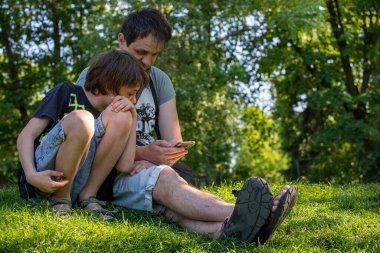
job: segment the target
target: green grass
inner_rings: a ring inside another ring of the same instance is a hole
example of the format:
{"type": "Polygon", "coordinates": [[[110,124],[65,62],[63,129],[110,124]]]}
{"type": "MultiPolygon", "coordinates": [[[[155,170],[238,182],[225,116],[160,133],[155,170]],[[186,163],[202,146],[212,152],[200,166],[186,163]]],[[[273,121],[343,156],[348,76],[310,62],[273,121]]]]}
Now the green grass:
{"type": "MultiPolygon", "coordinates": [[[[152,215],[148,213],[120,208],[117,222],[107,223],[91,217],[81,210],[75,210],[74,215],[69,217],[58,217],[51,212],[47,203],[41,203],[37,205],[31,205],[19,198],[18,191],[15,186],[0,187],[0,252],[380,252],[380,184],[362,185],[336,185],[297,183],[300,193],[298,201],[292,212],[269,242],[263,246],[241,244],[233,240],[226,240],[222,242],[213,241],[204,236],[189,232],[167,221],[164,217],[152,215]]],[[[220,196],[227,201],[233,203],[234,199],[230,189],[241,187],[241,184],[228,184],[221,187],[211,187],[204,189],[220,196]]],[[[273,192],[278,192],[283,186],[275,184],[271,185],[273,192]]]]}

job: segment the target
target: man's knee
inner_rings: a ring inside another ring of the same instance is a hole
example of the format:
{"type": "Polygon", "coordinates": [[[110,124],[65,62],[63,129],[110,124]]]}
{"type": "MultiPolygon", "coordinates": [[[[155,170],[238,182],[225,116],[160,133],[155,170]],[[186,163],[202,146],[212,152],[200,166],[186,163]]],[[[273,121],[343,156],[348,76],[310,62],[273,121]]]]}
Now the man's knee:
{"type": "Polygon", "coordinates": [[[167,187],[170,185],[172,185],[178,183],[186,183],[177,173],[174,169],[168,166],[164,166],[166,167],[161,170],[157,183],[158,184],[165,186],[163,187],[167,187]]]}
{"type": "Polygon", "coordinates": [[[180,184],[187,184],[186,181],[181,178],[175,171],[175,170],[168,166],[165,166],[161,171],[159,176],[155,187],[153,190],[153,196],[154,200],[163,205],[166,206],[165,203],[169,200],[171,195],[173,195],[173,190],[174,192],[178,188],[180,184]]]}

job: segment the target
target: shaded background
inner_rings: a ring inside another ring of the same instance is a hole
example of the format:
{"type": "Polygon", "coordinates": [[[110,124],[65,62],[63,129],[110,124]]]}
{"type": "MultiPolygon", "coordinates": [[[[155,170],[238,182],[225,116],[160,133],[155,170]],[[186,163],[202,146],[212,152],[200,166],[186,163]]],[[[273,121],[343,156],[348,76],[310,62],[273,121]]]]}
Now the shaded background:
{"type": "Polygon", "coordinates": [[[184,161],[195,170],[204,183],[218,183],[224,180],[240,180],[254,174],[271,181],[302,178],[311,182],[324,181],[345,183],[350,182],[380,182],[380,68],[380,0],[295,0],[237,1],[233,0],[183,1],[153,1],[19,0],[0,0],[0,183],[16,182],[17,162],[16,140],[19,133],[46,92],[60,82],[68,80],[74,82],[93,56],[99,52],[117,47],[117,34],[124,16],[132,11],[146,6],[157,7],[166,14],[174,29],[172,41],[160,55],[156,64],[170,76],[177,92],[177,104],[184,140],[196,140],[197,144],[184,161]]]}

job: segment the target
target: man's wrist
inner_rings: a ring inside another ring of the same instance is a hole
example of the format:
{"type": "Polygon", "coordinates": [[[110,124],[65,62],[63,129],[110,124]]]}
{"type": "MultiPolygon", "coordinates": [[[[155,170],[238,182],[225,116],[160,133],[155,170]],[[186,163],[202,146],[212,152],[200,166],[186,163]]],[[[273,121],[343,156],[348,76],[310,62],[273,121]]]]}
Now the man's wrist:
{"type": "Polygon", "coordinates": [[[144,157],[145,146],[140,146],[136,145],[136,153],[135,160],[145,160],[143,159],[144,157]]]}

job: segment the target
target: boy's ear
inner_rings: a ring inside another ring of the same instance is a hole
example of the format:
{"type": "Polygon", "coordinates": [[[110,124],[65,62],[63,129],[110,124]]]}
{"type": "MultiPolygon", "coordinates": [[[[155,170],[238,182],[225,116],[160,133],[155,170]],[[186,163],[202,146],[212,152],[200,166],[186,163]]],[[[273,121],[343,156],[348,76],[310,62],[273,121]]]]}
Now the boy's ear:
{"type": "Polygon", "coordinates": [[[123,33],[119,33],[118,36],[118,44],[119,48],[123,48],[127,47],[126,41],[123,33]]]}

